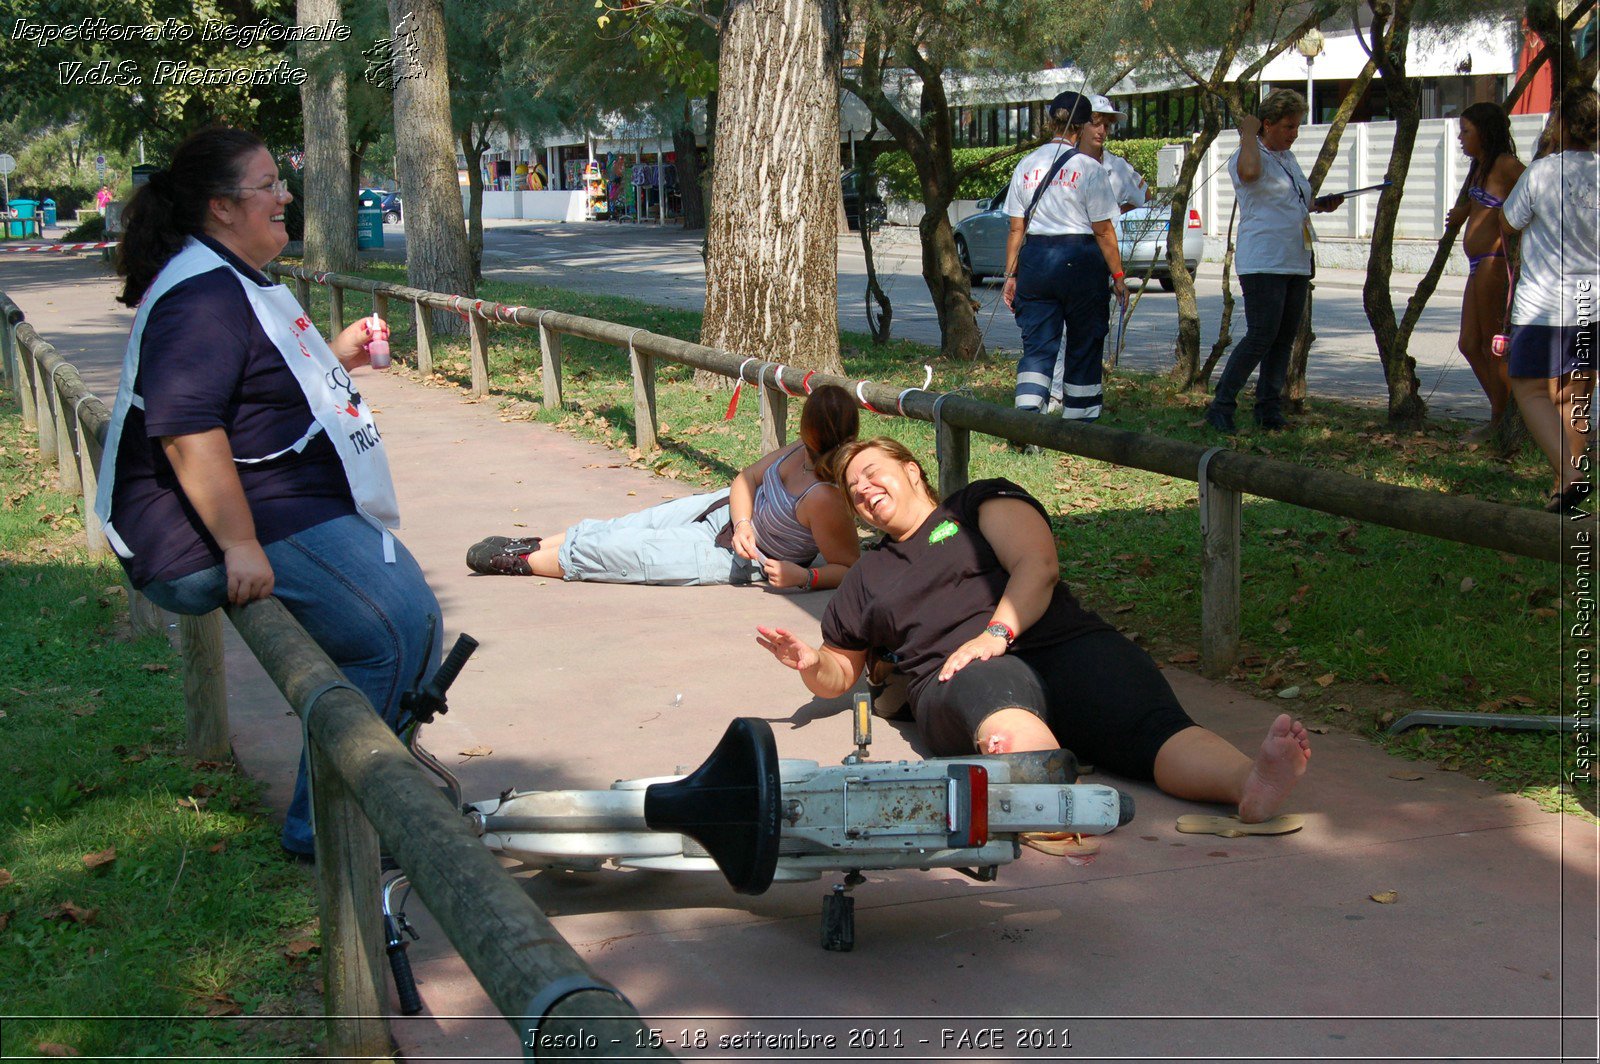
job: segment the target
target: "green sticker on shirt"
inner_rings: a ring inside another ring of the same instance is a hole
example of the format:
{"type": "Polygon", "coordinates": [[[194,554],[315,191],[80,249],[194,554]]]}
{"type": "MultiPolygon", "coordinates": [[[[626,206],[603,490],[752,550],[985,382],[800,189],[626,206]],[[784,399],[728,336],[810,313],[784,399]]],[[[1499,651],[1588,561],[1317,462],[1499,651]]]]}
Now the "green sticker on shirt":
{"type": "Polygon", "coordinates": [[[929,535],[929,544],[936,544],[957,534],[960,527],[953,521],[945,520],[938,525],[929,535]]]}

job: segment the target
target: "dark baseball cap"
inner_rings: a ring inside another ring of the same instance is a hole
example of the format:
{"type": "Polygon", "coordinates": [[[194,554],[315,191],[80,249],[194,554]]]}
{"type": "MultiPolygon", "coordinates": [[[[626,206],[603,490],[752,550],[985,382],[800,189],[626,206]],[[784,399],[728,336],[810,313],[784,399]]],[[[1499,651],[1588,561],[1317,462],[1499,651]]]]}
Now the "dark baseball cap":
{"type": "Polygon", "coordinates": [[[1053,116],[1063,118],[1071,124],[1080,125],[1089,122],[1093,115],[1092,103],[1089,97],[1074,91],[1064,91],[1050,102],[1049,113],[1053,116]]]}

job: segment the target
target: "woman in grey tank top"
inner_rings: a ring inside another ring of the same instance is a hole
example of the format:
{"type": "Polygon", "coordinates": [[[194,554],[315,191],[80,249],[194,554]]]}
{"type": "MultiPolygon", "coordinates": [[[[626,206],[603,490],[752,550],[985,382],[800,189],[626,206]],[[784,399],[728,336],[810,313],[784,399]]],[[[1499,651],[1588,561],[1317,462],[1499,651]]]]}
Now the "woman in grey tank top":
{"type": "Polygon", "coordinates": [[[823,384],[808,397],[801,416],[800,441],[770,453],[741,472],[727,490],[674,500],[617,518],[581,521],[552,537],[488,537],[468,550],[467,566],[484,575],[516,575],[620,583],[691,585],[763,582],[777,588],[835,588],[860,555],[853,515],[838,489],[817,473],[817,465],[835,448],[854,439],[860,425],[855,400],[843,388],[823,384]]]}

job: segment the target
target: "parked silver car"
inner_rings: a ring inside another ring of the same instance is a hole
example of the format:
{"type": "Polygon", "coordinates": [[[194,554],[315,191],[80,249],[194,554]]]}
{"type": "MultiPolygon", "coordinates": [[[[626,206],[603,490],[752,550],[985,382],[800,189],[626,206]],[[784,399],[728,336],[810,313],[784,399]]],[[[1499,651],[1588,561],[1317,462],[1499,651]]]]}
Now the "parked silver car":
{"type": "MultiPolygon", "coordinates": [[[[1170,209],[1166,206],[1149,206],[1130,210],[1114,220],[1124,269],[1130,279],[1143,278],[1147,272],[1166,291],[1174,290],[1166,259],[1170,209]]],[[[1004,274],[1006,241],[1010,220],[1003,210],[1005,196],[1004,191],[994,199],[978,201],[978,213],[965,218],[954,227],[958,254],[974,285],[990,278],[999,278],[1004,274]]],[[[1192,274],[1196,270],[1206,250],[1200,213],[1191,207],[1188,214],[1184,243],[1185,262],[1192,274]]]]}

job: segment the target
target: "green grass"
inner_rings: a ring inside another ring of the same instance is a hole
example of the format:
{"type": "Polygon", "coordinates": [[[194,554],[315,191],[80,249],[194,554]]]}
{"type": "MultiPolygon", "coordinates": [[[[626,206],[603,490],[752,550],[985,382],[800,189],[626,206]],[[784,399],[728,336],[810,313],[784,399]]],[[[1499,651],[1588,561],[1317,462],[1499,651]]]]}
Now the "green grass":
{"type": "MultiPolygon", "coordinates": [[[[1248,496],[1244,505],[1241,663],[1229,679],[1314,721],[1358,733],[1407,756],[1425,758],[1571,808],[1556,786],[1572,757],[1557,733],[1412,732],[1390,741],[1382,728],[1412,708],[1557,714],[1573,695],[1558,664],[1562,588],[1558,565],[1390,530],[1248,496]]],[[[1063,455],[1018,456],[990,437],[973,436],[971,477],[1012,477],[1038,496],[1055,515],[1064,578],[1087,605],[1106,614],[1162,660],[1190,662],[1199,638],[1198,519],[1194,483],[1063,455]]],[[[491,328],[491,386],[506,418],[542,420],[624,452],[618,459],[694,485],[720,485],[759,454],[754,398],[746,394],[734,422],[722,421],[729,392],[699,390],[686,368],[660,364],[657,389],[661,452],[644,456],[633,451],[633,405],[625,350],[570,337],[563,338],[565,410],[543,409],[536,329],[498,325],[491,328]]],[[[1508,462],[1458,443],[1463,424],[1437,421],[1418,431],[1395,432],[1377,412],[1318,400],[1288,433],[1240,437],[1233,446],[1290,462],[1432,491],[1526,506],[1542,503],[1549,476],[1542,458],[1531,450],[1508,462]]],[[[866,335],[845,333],[841,339],[847,373],[904,386],[920,383],[923,363],[934,366],[936,390],[961,390],[1008,407],[1014,380],[1014,353],[996,352],[979,363],[941,361],[933,349],[904,340],[876,347],[866,335]]],[[[1197,442],[1216,442],[1200,421],[1205,397],[1179,392],[1163,377],[1120,372],[1109,378],[1103,424],[1197,442]]],[[[547,287],[488,281],[479,286],[478,297],[596,317],[688,340],[699,339],[700,314],[547,287]]],[[[864,413],[863,433],[895,435],[931,461],[934,450],[929,424],[864,413]]],[[[456,387],[469,380],[466,340],[436,341],[435,383],[456,387]]],[[[392,315],[397,358],[415,350],[411,309],[400,305],[392,315]]],[[[399,265],[373,264],[362,272],[373,279],[404,282],[399,265]]],[[[313,307],[326,322],[326,289],[313,288],[313,307]]],[[[1577,790],[1578,804],[1594,808],[1593,784],[1577,790]]],[[[352,295],[348,315],[360,314],[367,304],[352,295]]],[[[790,404],[792,439],[800,404],[790,404]]]]}
{"type": "Polygon", "coordinates": [[[83,551],[81,501],[55,490],[54,472],[43,467],[8,394],[0,396],[0,576],[0,870],[0,1015],[34,1017],[3,1021],[0,1056],[50,1054],[50,1046],[67,1046],[86,1056],[302,1056],[321,1035],[320,1000],[314,988],[315,900],[311,876],[283,860],[257,784],[225,765],[185,757],[181,663],[163,636],[130,637],[120,567],[83,551]],[[96,1019],[92,1016],[166,1016],[165,1020],[96,1019]]]}

